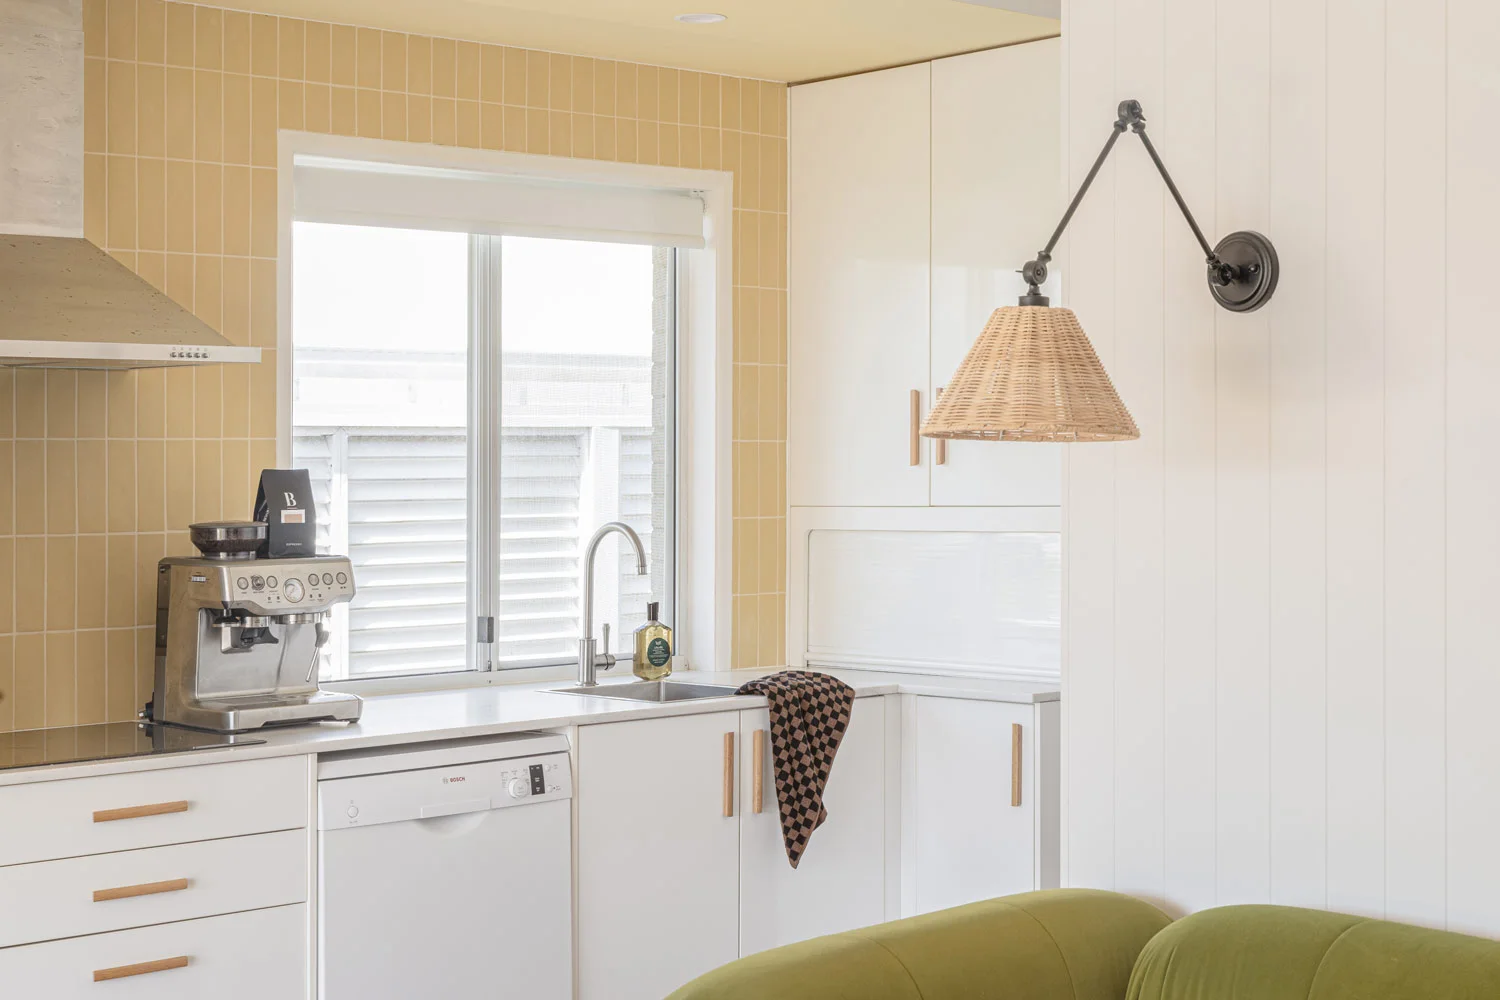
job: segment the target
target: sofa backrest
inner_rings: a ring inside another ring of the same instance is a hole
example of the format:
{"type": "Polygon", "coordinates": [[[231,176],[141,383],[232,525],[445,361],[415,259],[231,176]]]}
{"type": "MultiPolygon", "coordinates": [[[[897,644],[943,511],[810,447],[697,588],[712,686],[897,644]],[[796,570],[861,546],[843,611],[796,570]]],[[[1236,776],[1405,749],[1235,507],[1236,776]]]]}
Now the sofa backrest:
{"type": "Polygon", "coordinates": [[[1055,890],[1004,897],[779,948],[748,957],[710,972],[672,994],[671,1000],[1027,1000],[1121,1000],[1137,957],[1150,938],[1168,924],[1168,918],[1149,904],[1118,894],[1088,890],[1055,890]]]}
{"type": "Polygon", "coordinates": [[[1183,918],[1155,936],[1142,950],[1130,982],[1128,1000],[1461,1000],[1495,1000],[1500,997],[1500,943],[1459,934],[1327,912],[1275,906],[1249,905],[1215,908],[1183,918]]]}

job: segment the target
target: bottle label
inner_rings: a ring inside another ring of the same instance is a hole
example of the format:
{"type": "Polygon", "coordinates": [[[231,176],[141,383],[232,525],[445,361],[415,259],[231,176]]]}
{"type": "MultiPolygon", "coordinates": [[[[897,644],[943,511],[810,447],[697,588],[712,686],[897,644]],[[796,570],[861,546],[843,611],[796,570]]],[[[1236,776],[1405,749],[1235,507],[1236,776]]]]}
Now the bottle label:
{"type": "Polygon", "coordinates": [[[658,637],[649,641],[646,651],[646,659],[652,666],[659,667],[666,665],[670,658],[670,647],[666,639],[658,637]]]}

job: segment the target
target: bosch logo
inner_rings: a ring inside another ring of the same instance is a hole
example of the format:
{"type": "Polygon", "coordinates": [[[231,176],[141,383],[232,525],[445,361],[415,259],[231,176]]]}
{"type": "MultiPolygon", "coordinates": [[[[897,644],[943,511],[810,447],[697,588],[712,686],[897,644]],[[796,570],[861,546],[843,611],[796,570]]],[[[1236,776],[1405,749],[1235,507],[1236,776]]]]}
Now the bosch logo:
{"type": "Polygon", "coordinates": [[[444,777],[441,781],[445,784],[465,782],[467,777],[463,776],[452,776],[450,777],[444,777]]]}

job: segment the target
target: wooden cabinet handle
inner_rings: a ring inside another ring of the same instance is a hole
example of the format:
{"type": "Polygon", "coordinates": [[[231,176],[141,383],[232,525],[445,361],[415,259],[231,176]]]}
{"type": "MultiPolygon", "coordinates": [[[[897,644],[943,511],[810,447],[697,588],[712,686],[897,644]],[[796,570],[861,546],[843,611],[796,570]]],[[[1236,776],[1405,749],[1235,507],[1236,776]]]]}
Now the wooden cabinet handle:
{"type": "Polygon", "coordinates": [[[764,801],[764,778],[766,735],[766,730],[756,729],[753,734],[753,754],[752,809],[755,814],[762,814],[764,801]]]}
{"type": "Polygon", "coordinates": [[[95,970],[93,974],[93,982],[101,982],[188,967],[190,960],[187,955],[134,964],[95,970]]]}
{"type": "Polygon", "coordinates": [[[99,890],[95,890],[92,895],[93,902],[101,902],[150,895],[186,890],[190,884],[188,878],[175,879],[99,890]]]}
{"type": "Polygon", "coordinates": [[[93,813],[93,822],[98,823],[108,822],[183,812],[189,810],[189,802],[185,800],[166,802],[114,809],[98,810],[93,813]]]}
{"type": "Polygon", "coordinates": [[[911,389],[910,394],[910,427],[909,466],[919,466],[920,460],[921,392],[917,389],[911,389]]]}
{"type": "Polygon", "coordinates": [[[723,817],[734,817],[734,753],[735,736],[733,732],[727,732],[724,736],[723,787],[723,817]]]}
{"type": "MultiPolygon", "coordinates": [[[[934,440],[934,465],[946,465],[947,449],[946,439],[939,438],[934,440]]],[[[939,387],[935,389],[934,398],[934,404],[940,401],[944,391],[944,387],[939,387]]]]}
{"type": "Polygon", "coordinates": [[[1011,805],[1018,808],[1022,803],[1022,726],[1018,723],[1013,723],[1012,728],[1011,740],[1012,746],[1011,805]]]}

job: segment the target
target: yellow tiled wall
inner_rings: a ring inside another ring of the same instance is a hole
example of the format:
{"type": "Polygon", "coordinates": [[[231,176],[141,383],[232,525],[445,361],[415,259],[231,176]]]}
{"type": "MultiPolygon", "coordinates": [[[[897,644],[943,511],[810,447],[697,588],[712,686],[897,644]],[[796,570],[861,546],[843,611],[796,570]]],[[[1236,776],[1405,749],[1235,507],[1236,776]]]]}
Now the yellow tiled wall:
{"type": "Polygon", "coordinates": [[[190,552],[185,528],[192,520],[248,516],[257,471],[274,463],[275,408],[276,132],[281,128],[633,162],[733,170],[735,175],[734,378],[734,666],[784,663],[786,310],[786,89],[780,84],[152,0],[86,0],[85,227],[89,238],[239,344],[266,348],[263,364],[116,373],[0,370],[0,468],[12,472],[0,492],[0,730],[128,719],[150,694],[155,563],[162,555],[190,552]]]}

